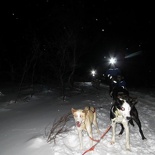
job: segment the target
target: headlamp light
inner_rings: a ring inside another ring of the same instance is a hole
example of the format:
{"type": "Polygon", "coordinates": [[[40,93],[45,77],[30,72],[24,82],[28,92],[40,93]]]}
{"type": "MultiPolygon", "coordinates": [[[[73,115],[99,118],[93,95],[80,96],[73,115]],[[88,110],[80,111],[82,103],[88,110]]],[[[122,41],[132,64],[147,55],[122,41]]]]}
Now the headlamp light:
{"type": "Polygon", "coordinates": [[[117,62],[116,58],[112,57],[109,59],[109,63],[113,65],[117,62]]]}
{"type": "Polygon", "coordinates": [[[94,70],[91,71],[92,76],[95,76],[96,75],[96,71],[94,70]]]}

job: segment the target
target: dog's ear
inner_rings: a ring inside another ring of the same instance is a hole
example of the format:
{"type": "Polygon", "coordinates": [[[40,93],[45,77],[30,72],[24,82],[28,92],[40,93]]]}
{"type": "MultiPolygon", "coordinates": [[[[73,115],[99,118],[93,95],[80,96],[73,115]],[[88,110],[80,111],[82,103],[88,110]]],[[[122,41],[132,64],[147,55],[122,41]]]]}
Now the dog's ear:
{"type": "Polygon", "coordinates": [[[138,103],[137,99],[133,99],[131,103],[132,103],[132,106],[134,106],[138,103]]]}
{"type": "Polygon", "coordinates": [[[136,105],[134,104],[137,104],[138,101],[137,98],[129,97],[129,102],[132,107],[136,105]]]}
{"type": "Polygon", "coordinates": [[[75,111],[76,113],[76,109],[72,108],[71,109],[72,115],[75,111]]]}

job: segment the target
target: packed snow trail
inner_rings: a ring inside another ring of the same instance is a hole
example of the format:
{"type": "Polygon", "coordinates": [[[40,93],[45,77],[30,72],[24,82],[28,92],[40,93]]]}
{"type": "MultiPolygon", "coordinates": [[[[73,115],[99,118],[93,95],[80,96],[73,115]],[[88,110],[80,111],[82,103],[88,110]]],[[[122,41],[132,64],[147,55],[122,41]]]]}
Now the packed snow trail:
{"type": "MultiPolygon", "coordinates": [[[[66,126],[70,131],[59,134],[56,139],[56,143],[52,142],[47,144],[47,139],[46,130],[50,129],[52,125],[53,121],[70,112],[71,108],[84,108],[85,106],[92,105],[97,108],[97,118],[100,130],[101,130],[102,134],[110,124],[109,111],[111,104],[112,99],[110,97],[108,91],[108,86],[102,84],[99,90],[92,87],[90,83],[87,83],[80,83],[79,88],[71,92],[67,90],[65,101],[62,101],[62,97],[61,97],[57,88],[56,87],[41,91],[39,91],[31,98],[27,96],[28,100],[26,101],[21,99],[16,103],[13,102],[12,94],[5,92],[5,101],[1,95],[0,106],[0,125],[1,123],[0,132],[0,155],[45,155],[80,155],[89,148],[89,138],[84,131],[84,149],[82,150],[79,149],[79,144],[78,135],[73,118],[71,117],[66,126]]],[[[110,155],[154,155],[155,150],[155,146],[153,145],[155,141],[155,122],[154,124],[155,96],[152,90],[151,92],[145,90],[141,91],[135,89],[131,90],[130,89],[131,95],[138,97],[138,102],[136,106],[138,110],[144,134],[148,140],[142,140],[138,130],[138,126],[134,122],[135,126],[130,126],[130,131],[131,151],[126,151],[125,146],[125,134],[116,137],[116,142],[113,146],[110,143],[112,135],[110,130],[95,148],[94,151],[87,153],[87,155],[91,154],[96,155],[103,155],[101,154],[110,155]]],[[[93,130],[96,139],[100,138],[96,132],[96,130],[93,130]]],[[[117,129],[117,133],[121,130],[118,124],[117,129]]]]}

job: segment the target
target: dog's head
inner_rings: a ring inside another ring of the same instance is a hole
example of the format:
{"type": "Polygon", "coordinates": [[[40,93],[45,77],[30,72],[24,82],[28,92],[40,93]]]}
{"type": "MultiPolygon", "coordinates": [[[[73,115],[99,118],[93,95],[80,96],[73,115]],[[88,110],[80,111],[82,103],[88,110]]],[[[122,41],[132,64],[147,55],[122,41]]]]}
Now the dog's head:
{"type": "Polygon", "coordinates": [[[135,98],[131,97],[128,95],[121,95],[117,97],[117,98],[121,100],[121,99],[126,100],[126,102],[131,106],[131,110],[137,103],[138,102],[136,96],[135,98]]]}
{"type": "Polygon", "coordinates": [[[117,115],[122,116],[124,119],[129,120],[131,119],[131,115],[130,114],[132,107],[130,103],[131,102],[129,102],[125,99],[121,98],[117,98],[116,102],[115,100],[115,105],[116,109],[115,107],[115,113],[114,111],[115,115],[117,115]]]}
{"type": "Polygon", "coordinates": [[[129,91],[125,88],[121,86],[118,86],[114,87],[111,93],[111,95],[115,101],[117,98],[117,97],[124,96],[129,96],[129,91]]]}
{"type": "Polygon", "coordinates": [[[81,127],[81,124],[85,122],[84,121],[86,116],[87,110],[77,109],[72,108],[71,111],[75,120],[76,125],[77,127],[81,127]]]}

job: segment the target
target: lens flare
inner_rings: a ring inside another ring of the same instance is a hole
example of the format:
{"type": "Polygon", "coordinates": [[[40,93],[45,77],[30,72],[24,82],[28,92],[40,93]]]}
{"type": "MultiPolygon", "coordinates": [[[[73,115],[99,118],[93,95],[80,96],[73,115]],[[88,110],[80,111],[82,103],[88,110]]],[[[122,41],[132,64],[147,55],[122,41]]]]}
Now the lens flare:
{"type": "Polygon", "coordinates": [[[109,59],[109,63],[113,65],[115,64],[117,60],[115,59],[117,58],[112,57],[109,59]]]}

